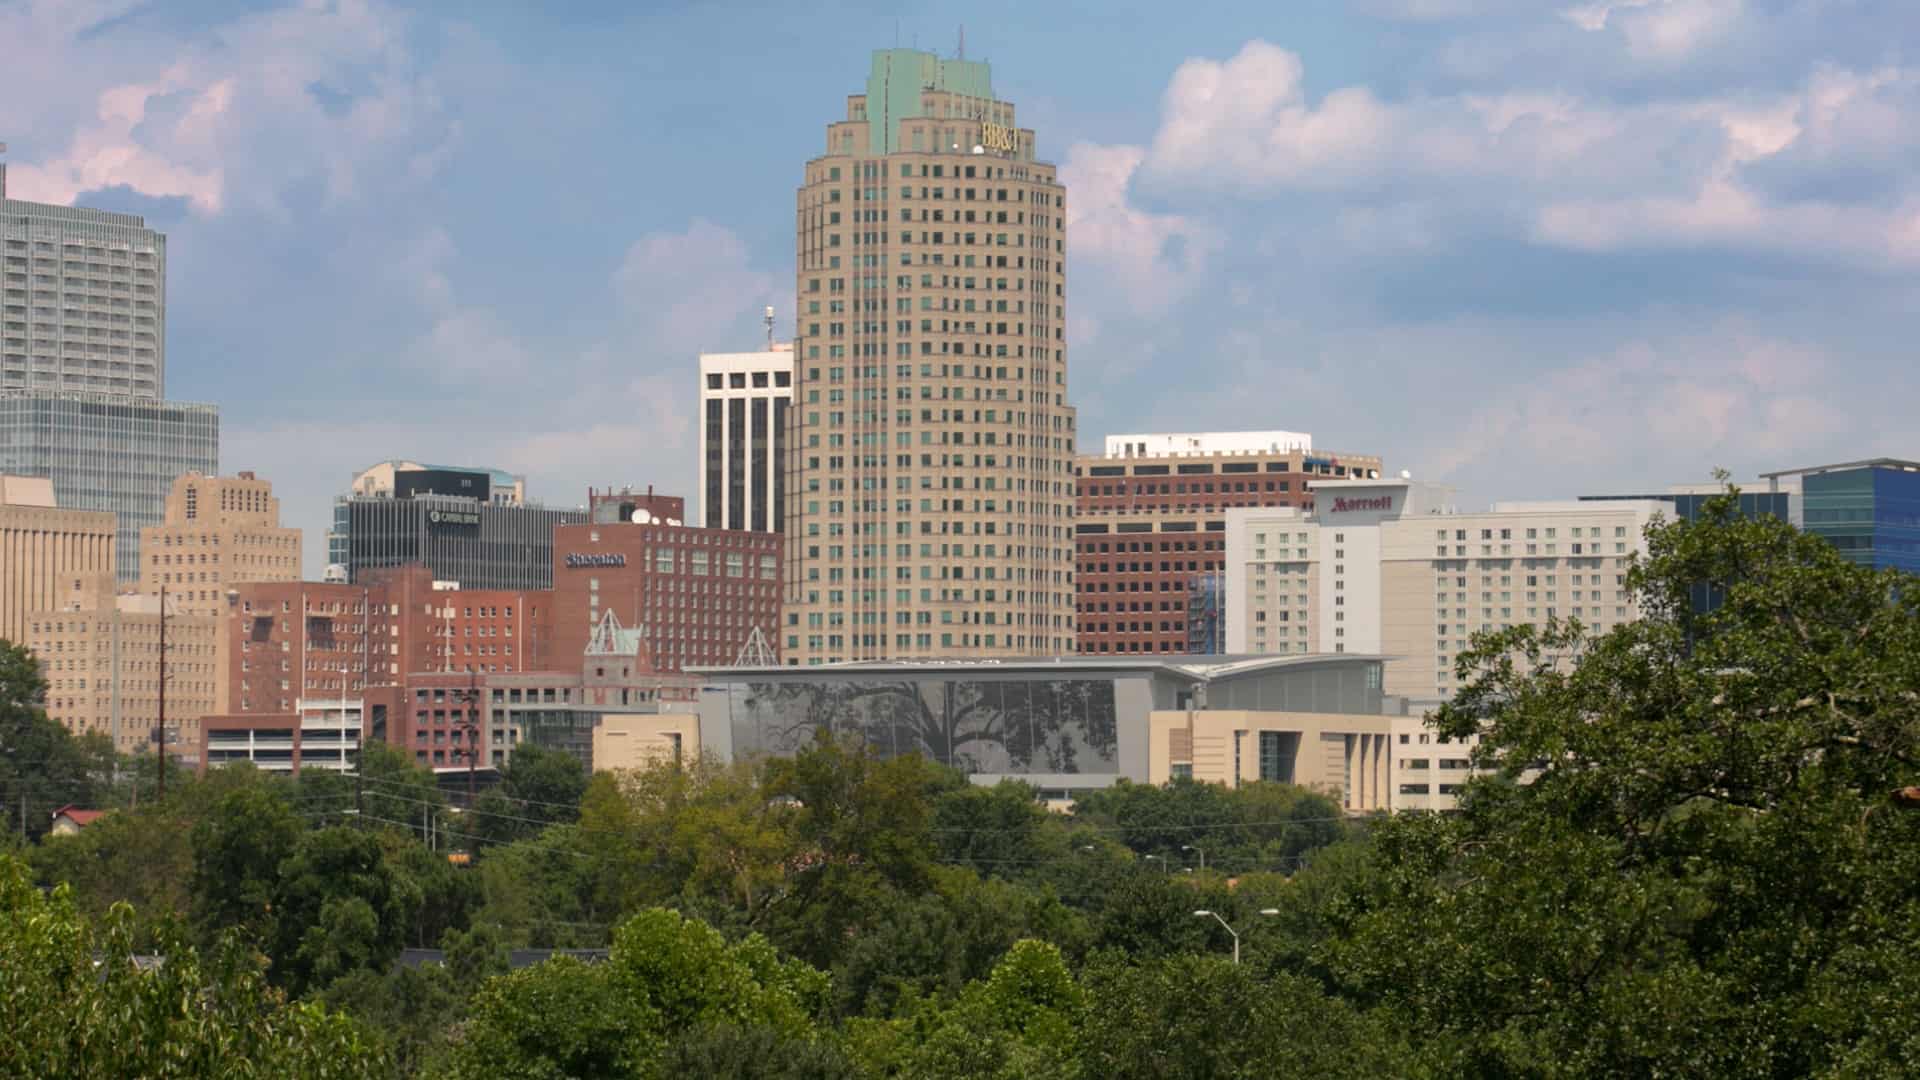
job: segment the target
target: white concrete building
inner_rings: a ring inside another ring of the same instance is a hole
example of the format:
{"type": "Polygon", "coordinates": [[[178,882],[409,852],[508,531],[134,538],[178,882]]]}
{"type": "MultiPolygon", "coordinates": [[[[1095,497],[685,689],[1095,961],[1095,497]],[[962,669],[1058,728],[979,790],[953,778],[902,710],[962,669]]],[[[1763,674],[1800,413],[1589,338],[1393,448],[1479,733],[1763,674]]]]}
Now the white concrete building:
{"type": "Polygon", "coordinates": [[[793,400],[793,344],[775,343],[765,352],[701,354],[700,359],[700,432],[699,523],[708,528],[777,532],[783,528],[785,505],[785,462],[789,409],[793,400]]]}
{"type": "Polygon", "coordinates": [[[1409,699],[1412,707],[1393,733],[1395,808],[1446,808],[1466,772],[1467,745],[1441,744],[1421,722],[1426,711],[1454,693],[1453,662],[1477,631],[1572,617],[1599,632],[1638,616],[1624,589],[1628,558],[1644,549],[1643,530],[1656,514],[1672,517],[1672,504],[1650,499],[1497,503],[1486,512],[1461,513],[1448,488],[1404,479],[1314,482],[1316,510],[1310,515],[1291,508],[1228,510],[1226,543],[1227,651],[1232,654],[1352,652],[1387,656],[1384,692],[1409,699]]]}

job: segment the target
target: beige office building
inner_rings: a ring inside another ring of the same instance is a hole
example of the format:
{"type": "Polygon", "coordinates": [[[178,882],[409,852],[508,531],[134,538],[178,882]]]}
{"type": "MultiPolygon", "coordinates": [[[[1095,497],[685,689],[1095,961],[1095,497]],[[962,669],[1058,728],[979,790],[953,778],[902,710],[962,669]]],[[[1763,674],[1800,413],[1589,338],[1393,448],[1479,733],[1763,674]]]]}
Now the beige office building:
{"type": "Polygon", "coordinates": [[[1231,653],[1353,653],[1386,655],[1384,692],[1410,701],[1409,716],[1395,723],[1395,808],[1446,808],[1466,774],[1472,743],[1443,743],[1421,722],[1425,712],[1454,693],[1453,664],[1476,632],[1569,617],[1600,633],[1639,614],[1624,584],[1630,558],[1644,550],[1644,530],[1656,514],[1672,515],[1672,505],[1654,500],[1496,502],[1488,512],[1460,512],[1449,488],[1405,480],[1315,481],[1313,509],[1245,509],[1227,513],[1226,564],[1227,650],[1231,653]]]}
{"type": "MultiPolygon", "coordinates": [[[[143,593],[158,594],[162,588],[181,613],[218,619],[227,612],[226,590],[240,583],[301,581],[302,531],[280,525],[279,503],[269,482],[245,471],[226,477],[187,472],[175,480],[166,501],[163,524],[141,529],[140,588],[143,593]]],[[[230,708],[230,680],[224,677],[230,645],[226,634],[214,636],[217,678],[211,712],[225,714],[230,708]]]]}
{"type": "Polygon", "coordinates": [[[595,718],[591,735],[591,764],[594,771],[643,770],[665,762],[677,763],[698,761],[702,754],[699,716],[694,712],[648,714],[606,714],[595,718]]]}
{"type": "Polygon", "coordinates": [[[280,526],[278,499],[273,495],[271,483],[246,471],[230,478],[191,473],[176,478],[165,504],[164,524],[141,529],[140,591],[157,594],[164,585],[171,596],[178,596],[182,611],[216,617],[225,611],[225,592],[231,584],[301,580],[302,536],[300,529],[280,526]]]}
{"type": "Polygon", "coordinates": [[[1074,647],[1072,516],[1075,415],[1069,404],[1064,330],[1065,194],[1052,165],[1037,159],[1035,132],[1018,127],[1014,106],[994,95],[988,64],[893,48],[874,52],[865,92],[848,96],[845,119],[828,124],[823,152],[807,163],[797,198],[797,313],[785,539],[787,553],[780,653],[789,665],[888,658],[1012,657],[1069,653],[1074,647]]]}
{"type": "Polygon", "coordinates": [[[57,607],[81,578],[114,573],[116,520],[112,513],[59,508],[49,479],[0,475],[0,639],[21,644],[27,640],[32,613],[57,607]]]}
{"type": "MultiPolygon", "coordinates": [[[[73,579],[57,606],[30,615],[27,639],[48,682],[47,713],[76,734],[96,732],[109,736],[120,753],[134,753],[152,749],[152,734],[159,724],[162,669],[161,602],[158,596],[119,592],[110,572],[73,579]]],[[[190,760],[198,754],[200,719],[213,711],[218,687],[223,681],[216,661],[216,618],[190,614],[169,595],[165,623],[166,716],[170,747],[190,760]]]]}

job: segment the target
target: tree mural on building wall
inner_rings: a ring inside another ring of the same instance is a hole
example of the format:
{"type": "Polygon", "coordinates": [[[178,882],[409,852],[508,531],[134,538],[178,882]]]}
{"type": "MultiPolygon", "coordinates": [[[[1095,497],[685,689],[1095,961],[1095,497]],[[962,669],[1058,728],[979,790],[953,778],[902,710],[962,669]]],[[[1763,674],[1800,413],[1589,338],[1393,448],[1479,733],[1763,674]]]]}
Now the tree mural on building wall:
{"type": "Polygon", "coordinates": [[[1069,772],[1112,767],[1116,751],[1113,684],[1108,680],[924,680],[867,683],[765,683],[749,685],[744,703],[766,751],[787,754],[806,744],[823,727],[835,733],[858,732],[868,743],[888,755],[916,752],[972,772],[1069,772]]]}

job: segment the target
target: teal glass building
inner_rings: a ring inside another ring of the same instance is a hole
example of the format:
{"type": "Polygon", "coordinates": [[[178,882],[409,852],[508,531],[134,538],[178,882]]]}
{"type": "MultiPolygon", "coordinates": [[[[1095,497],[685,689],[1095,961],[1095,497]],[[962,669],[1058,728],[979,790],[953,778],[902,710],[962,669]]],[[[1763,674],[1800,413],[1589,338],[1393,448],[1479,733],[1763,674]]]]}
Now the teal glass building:
{"type": "Polygon", "coordinates": [[[1850,561],[1863,566],[1920,573],[1920,463],[1886,458],[1763,474],[1769,480],[1797,476],[1800,481],[1803,528],[1826,539],[1850,561]]]}

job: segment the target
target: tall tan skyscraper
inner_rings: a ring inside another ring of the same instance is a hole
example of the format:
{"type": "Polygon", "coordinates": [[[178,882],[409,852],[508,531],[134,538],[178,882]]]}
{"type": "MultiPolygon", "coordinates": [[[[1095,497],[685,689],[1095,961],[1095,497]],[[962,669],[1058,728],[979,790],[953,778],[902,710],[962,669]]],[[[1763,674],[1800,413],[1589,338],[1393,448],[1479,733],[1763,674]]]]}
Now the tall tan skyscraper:
{"type": "Polygon", "coordinates": [[[864,93],[848,97],[846,119],[828,124],[824,153],[808,162],[797,198],[797,315],[786,522],[787,572],[781,655],[791,664],[902,657],[1010,657],[1070,653],[1075,645],[1072,569],[1074,411],[1068,404],[1064,328],[1065,194],[1052,165],[1036,160],[1034,132],[1018,127],[1013,105],[994,96],[988,65],[914,50],[876,50],[864,93]]]}
{"type": "Polygon", "coordinates": [[[164,584],[187,613],[217,617],[225,612],[224,592],[230,585],[247,582],[297,581],[301,579],[302,539],[300,529],[280,526],[278,498],[273,495],[270,482],[243,471],[236,476],[226,477],[189,473],[176,478],[165,505],[164,524],[141,529],[140,592],[157,593],[164,584]]]}

